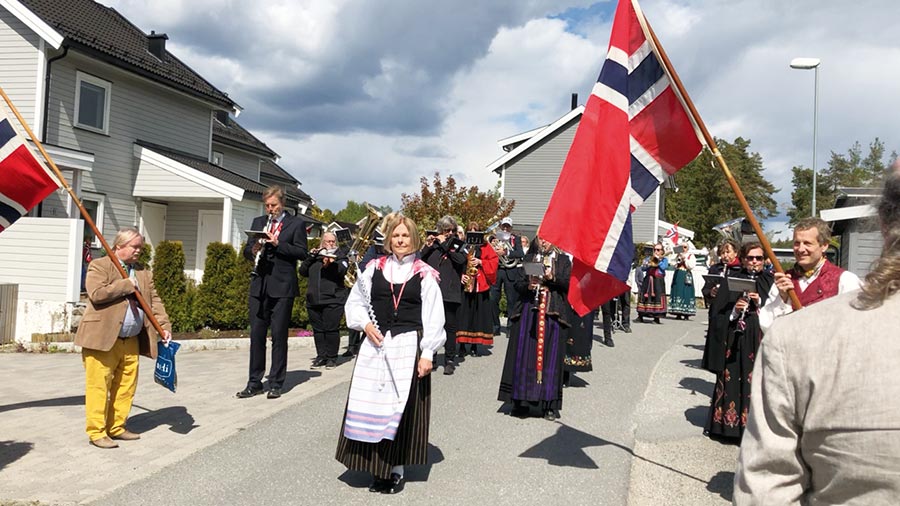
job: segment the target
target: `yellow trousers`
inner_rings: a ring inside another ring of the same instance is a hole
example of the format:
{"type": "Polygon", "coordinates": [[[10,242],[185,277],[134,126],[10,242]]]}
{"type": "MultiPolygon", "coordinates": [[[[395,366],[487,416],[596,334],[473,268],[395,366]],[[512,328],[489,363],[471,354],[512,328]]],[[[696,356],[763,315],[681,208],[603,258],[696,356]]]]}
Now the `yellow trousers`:
{"type": "Polygon", "coordinates": [[[82,352],[85,375],[86,392],[85,397],[86,431],[91,441],[107,436],[115,436],[125,431],[125,423],[131,409],[138,379],[139,353],[139,345],[137,336],[124,339],[117,339],[113,347],[108,351],[103,351],[83,348],[82,352]]]}

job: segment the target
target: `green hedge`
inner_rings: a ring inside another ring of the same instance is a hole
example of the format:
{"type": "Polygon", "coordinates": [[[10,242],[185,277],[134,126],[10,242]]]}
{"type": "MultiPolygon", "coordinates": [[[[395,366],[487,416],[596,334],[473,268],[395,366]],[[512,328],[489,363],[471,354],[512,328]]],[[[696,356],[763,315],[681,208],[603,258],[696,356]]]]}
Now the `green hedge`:
{"type": "Polygon", "coordinates": [[[249,325],[247,295],[249,291],[249,271],[245,272],[245,262],[239,258],[234,248],[228,244],[215,242],[208,245],[203,277],[196,300],[195,313],[202,325],[218,330],[235,329],[246,329],[249,325]]]}
{"type": "Polygon", "coordinates": [[[153,271],[154,284],[159,295],[163,302],[173,326],[173,330],[177,332],[193,332],[200,326],[194,315],[193,305],[197,289],[193,281],[188,279],[184,273],[185,260],[183,247],[181,241],[163,241],[157,246],[154,261],[156,267],[153,271]]]}

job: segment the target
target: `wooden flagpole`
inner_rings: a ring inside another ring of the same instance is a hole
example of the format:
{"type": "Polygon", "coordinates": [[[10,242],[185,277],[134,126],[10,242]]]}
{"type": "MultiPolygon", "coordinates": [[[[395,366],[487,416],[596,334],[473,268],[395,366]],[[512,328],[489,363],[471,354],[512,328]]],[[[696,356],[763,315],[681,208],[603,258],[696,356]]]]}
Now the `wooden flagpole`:
{"type": "MultiPolygon", "coordinates": [[[[80,211],[83,218],[101,243],[108,256],[115,257],[114,252],[104,237],[99,231],[95,223],[59,169],[45,150],[42,144],[36,137],[28,125],[1,86],[0,94],[25,131],[44,157],[47,163],[80,211]]],[[[160,336],[164,336],[165,332],[153,314],[152,309],[139,290],[135,290],[135,296],[154,328],[160,336]]],[[[128,274],[119,262],[113,262],[124,279],[129,279],[128,274]]]]}
{"type": "MultiPolygon", "coordinates": [[[[760,241],[767,256],[771,259],[776,272],[783,273],[783,268],[774,254],[770,243],[764,234],[749,205],[743,193],[728,167],[726,162],[718,149],[714,139],[709,132],[684,87],[662,46],[659,42],[649,22],[641,13],[641,17],[645,23],[649,33],[665,68],[688,108],[691,115],[704,136],[707,145],[722,169],[728,182],[736,196],[747,218],[760,241]]],[[[802,306],[796,293],[792,289],[789,294],[792,306],[794,310],[800,309],[802,306]]]]}

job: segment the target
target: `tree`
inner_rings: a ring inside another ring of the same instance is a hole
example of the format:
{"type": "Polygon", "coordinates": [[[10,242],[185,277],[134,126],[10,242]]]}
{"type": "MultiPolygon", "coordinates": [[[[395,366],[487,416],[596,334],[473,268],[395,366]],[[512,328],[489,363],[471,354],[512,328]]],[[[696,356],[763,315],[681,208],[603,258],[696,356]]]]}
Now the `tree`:
{"type": "MultiPolygon", "coordinates": [[[[666,193],[665,214],[667,220],[696,232],[694,241],[698,246],[717,243],[721,235],[711,228],[716,224],[745,215],[739,202],[718,165],[709,151],[705,149],[697,158],[674,176],[678,191],[666,193]]],[[[739,137],[732,143],[718,139],[717,146],[743,193],[754,215],[761,220],[776,214],[777,204],[772,196],[777,190],[763,175],[763,163],[760,155],[749,151],[750,141],[739,137]]]]}
{"type": "MultiPolygon", "coordinates": [[[[893,161],[897,159],[897,152],[892,152],[890,158],[886,160],[884,143],[877,137],[869,146],[869,153],[863,158],[860,142],[856,142],[843,154],[832,151],[827,166],[817,175],[816,188],[817,211],[832,208],[838,196],[839,188],[870,187],[879,187],[893,161]]],[[[793,167],[791,208],[788,212],[791,224],[795,224],[798,220],[811,215],[812,177],[812,169],[801,167],[793,167]]]]}
{"type": "Polygon", "coordinates": [[[337,212],[334,217],[334,220],[351,223],[355,223],[368,215],[368,213],[364,203],[359,203],[352,200],[348,200],[345,208],[337,212]]]}
{"type": "Polygon", "coordinates": [[[314,218],[318,220],[323,223],[328,224],[334,221],[335,217],[334,213],[328,209],[320,209],[317,205],[313,204],[311,208],[310,215],[314,218]]]}
{"type": "Polygon", "coordinates": [[[408,216],[413,219],[422,231],[434,228],[437,221],[445,215],[454,216],[459,224],[465,227],[469,222],[477,222],[483,229],[500,219],[509,215],[516,202],[501,198],[497,190],[482,192],[475,186],[468,187],[459,186],[452,175],[443,180],[437,171],[431,184],[425,176],[420,179],[420,193],[412,195],[401,194],[401,209],[408,216]]]}

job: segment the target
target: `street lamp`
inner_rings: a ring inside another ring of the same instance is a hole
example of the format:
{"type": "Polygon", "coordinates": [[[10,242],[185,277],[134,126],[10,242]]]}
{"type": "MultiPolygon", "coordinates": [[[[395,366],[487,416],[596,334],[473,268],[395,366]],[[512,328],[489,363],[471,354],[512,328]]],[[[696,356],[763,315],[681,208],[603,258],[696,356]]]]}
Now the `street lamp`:
{"type": "Polygon", "coordinates": [[[815,69],[814,100],[814,114],[813,137],[813,164],[812,168],[813,172],[812,189],[812,206],[811,213],[814,218],[816,215],[816,197],[817,179],[816,160],[817,138],[817,120],[818,98],[818,74],[820,62],[820,58],[799,57],[801,58],[795,58],[790,62],[790,67],[794,69],[804,70],[815,69]]]}

